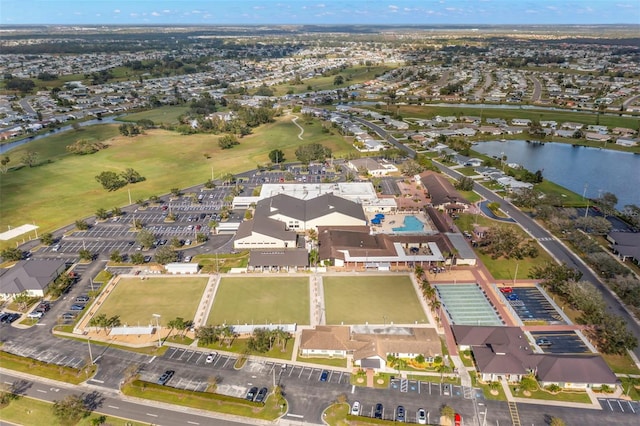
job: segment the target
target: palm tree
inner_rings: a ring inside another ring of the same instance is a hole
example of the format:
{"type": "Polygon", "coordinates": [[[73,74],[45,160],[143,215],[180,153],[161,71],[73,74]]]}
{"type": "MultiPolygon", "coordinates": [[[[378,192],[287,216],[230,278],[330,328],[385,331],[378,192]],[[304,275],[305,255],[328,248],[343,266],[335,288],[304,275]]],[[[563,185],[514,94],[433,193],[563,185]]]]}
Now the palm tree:
{"type": "Polygon", "coordinates": [[[424,274],[424,270],[422,266],[420,265],[416,265],[414,269],[414,271],[416,278],[420,279],[423,275],[424,274]]]}

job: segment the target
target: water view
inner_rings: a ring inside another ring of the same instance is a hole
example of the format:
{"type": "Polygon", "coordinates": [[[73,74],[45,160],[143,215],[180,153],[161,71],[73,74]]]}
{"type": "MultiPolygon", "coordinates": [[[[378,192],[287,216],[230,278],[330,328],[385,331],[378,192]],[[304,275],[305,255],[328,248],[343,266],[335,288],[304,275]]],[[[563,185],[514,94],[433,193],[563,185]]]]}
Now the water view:
{"type": "Polygon", "coordinates": [[[553,143],[529,143],[523,140],[514,140],[506,142],[492,141],[479,143],[472,148],[476,151],[490,156],[507,156],[507,162],[519,164],[531,171],[542,170],[544,178],[563,186],[579,194],[584,194],[586,185],[586,196],[590,198],[596,198],[604,192],[614,193],[618,198],[619,202],[617,206],[619,210],[628,204],[640,205],[640,155],[635,155],[631,153],[586,147],[575,147],[569,144],[553,143]]]}

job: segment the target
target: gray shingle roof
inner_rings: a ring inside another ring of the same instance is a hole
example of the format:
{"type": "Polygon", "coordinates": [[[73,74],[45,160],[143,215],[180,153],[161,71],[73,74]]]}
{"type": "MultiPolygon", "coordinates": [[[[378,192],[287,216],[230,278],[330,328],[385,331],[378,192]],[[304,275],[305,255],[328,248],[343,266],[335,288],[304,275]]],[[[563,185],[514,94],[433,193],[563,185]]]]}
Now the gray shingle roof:
{"type": "Polygon", "coordinates": [[[45,260],[34,259],[17,262],[12,268],[5,270],[0,277],[0,294],[18,294],[28,290],[46,290],[47,286],[58,276],[58,272],[65,264],[65,260],[45,260]]]}
{"type": "Polygon", "coordinates": [[[256,212],[255,216],[261,216],[270,217],[278,213],[288,217],[302,221],[307,221],[327,215],[336,212],[359,219],[366,220],[362,206],[359,204],[331,194],[325,194],[309,200],[305,200],[292,197],[285,194],[279,194],[259,201],[256,206],[256,212]]]}

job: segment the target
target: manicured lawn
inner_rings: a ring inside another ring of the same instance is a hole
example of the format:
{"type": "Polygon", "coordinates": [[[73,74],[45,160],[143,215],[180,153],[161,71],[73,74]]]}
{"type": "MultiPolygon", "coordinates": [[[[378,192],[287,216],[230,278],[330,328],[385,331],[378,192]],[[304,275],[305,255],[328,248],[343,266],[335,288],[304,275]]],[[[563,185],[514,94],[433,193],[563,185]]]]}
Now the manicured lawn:
{"type": "Polygon", "coordinates": [[[162,123],[169,124],[178,124],[178,120],[179,116],[185,113],[189,110],[189,106],[165,106],[145,111],[143,111],[126,115],[120,119],[121,121],[136,122],[143,119],[147,119],[152,121],[157,125],[162,123]]]}
{"type": "Polygon", "coordinates": [[[226,273],[232,268],[241,267],[245,267],[248,265],[249,255],[249,251],[244,251],[236,254],[220,254],[216,255],[210,254],[202,254],[194,256],[193,261],[198,263],[202,268],[202,273],[215,273],[219,272],[226,273]]]}
{"type": "MultiPolygon", "coordinates": [[[[43,401],[26,397],[21,397],[11,402],[8,406],[0,409],[0,420],[24,426],[41,426],[46,418],[46,424],[50,426],[60,426],[62,425],[57,418],[53,416],[52,408],[53,404],[43,401]]],[[[101,424],[106,424],[114,426],[143,426],[146,424],[111,416],[105,416],[105,421],[101,424]]],[[[82,419],[76,426],[87,426],[97,424],[92,422],[101,417],[99,413],[94,412],[89,416],[82,419]]]]}
{"type": "Polygon", "coordinates": [[[332,358],[310,357],[305,357],[297,356],[295,361],[306,363],[320,365],[324,365],[334,367],[343,367],[341,368],[347,367],[347,358],[332,358]]]}
{"type": "MultiPolygon", "coordinates": [[[[516,278],[523,279],[527,279],[530,269],[536,266],[542,266],[546,264],[555,262],[547,252],[535,241],[534,242],[538,248],[538,256],[534,258],[525,258],[520,260],[499,258],[493,259],[488,255],[482,253],[476,249],[474,251],[485,265],[494,278],[498,280],[513,280],[515,275],[517,266],[517,274],[516,278]]],[[[461,230],[472,231],[474,222],[482,226],[505,226],[512,227],[524,238],[530,238],[518,225],[499,222],[485,217],[481,215],[462,214],[456,219],[456,223],[461,230]]]]}
{"type": "Polygon", "coordinates": [[[205,410],[247,417],[251,417],[266,420],[274,420],[281,412],[280,403],[272,392],[263,405],[246,401],[240,398],[235,398],[212,393],[189,391],[136,380],[123,386],[122,391],[125,395],[205,410]]]}
{"type": "Polygon", "coordinates": [[[309,324],[309,279],[305,277],[284,277],[271,278],[253,277],[226,277],[221,280],[212,309],[209,314],[208,324],[252,324],[286,323],[309,324]]]}
{"type": "Polygon", "coordinates": [[[282,346],[274,343],[270,351],[260,353],[249,351],[247,347],[248,339],[234,339],[231,346],[221,342],[205,345],[198,342],[199,347],[209,348],[213,350],[221,350],[241,354],[251,354],[269,358],[276,358],[286,360],[291,360],[293,352],[294,340],[292,336],[286,343],[283,352],[282,346]]]}
{"type": "Polygon", "coordinates": [[[78,384],[93,376],[97,367],[93,366],[86,369],[78,370],[71,368],[47,363],[30,358],[18,356],[4,351],[0,351],[0,365],[4,368],[27,373],[51,379],[65,382],[73,384],[78,384]]]}
{"type": "Polygon", "coordinates": [[[633,361],[629,355],[625,353],[624,355],[616,355],[600,354],[614,373],[624,374],[640,375],[640,371],[633,361]]]}
{"type": "Polygon", "coordinates": [[[427,319],[418,300],[409,276],[401,275],[385,275],[381,276],[324,276],[323,281],[327,324],[363,324],[367,323],[374,324],[411,324],[415,322],[426,323],[427,319]]]}
{"type": "Polygon", "coordinates": [[[587,404],[590,403],[590,399],[586,392],[573,392],[563,391],[553,394],[544,390],[540,390],[532,391],[530,396],[525,396],[522,391],[513,394],[515,395],[513,396],[525,398],[545,400],[570,402],[583,403],[587,404]]]}
{"type": "Polygon", "coordinates": [[[119,315],[122,323],[131,326],[155,324],[154,314],[162,315],[159,321],[160,325],[166,326],[168,322],[180,316],[186,320],[193,320],[200,300],[202,296],[208,280],[207,278],[172,277],[162,278],[151,278],[146,276],[144,280],[136,278],[122,279],[96,313],[96,315],[104,314],[108,317],[119,315]]]}
{"type": "MultiPolygon", "coordinates": [[[[282,116],[274,122],[253,130],[253,134],[242,138],[239,145],[229,150],[221,150],[217,143],[219,135],[201,134],[187,136],[164,130],[149,130],[146,134],[132,138],[119,136],[118,125],[101,125],[51,136],[12,150],[8,154],[14,168],[0,178],[0,191],[2,198],[0,205],[0,227],[5,229],[32,222],[40,226],[39,233],[53,230],[93,214],[99,208],[109,209],[128,204],[128,189],[133,200],[146,199],[153,195],[167,194],[174,187],[183,188],[203,182],[210,176],[212,167],[216,176],[250,170],[269,161],[267,153],[277,148],[285,152],[287,161],[295,161],[295,149],[302,144],[321,143],[332,150],[334,157],[340,157],[354,150],[334,129],[332,133],[324,133],[318,120],[297,120],[304,129],[303,140],[298,139],[299,128],[291,122],[292,116],[282,116]],[[111,192],[104,190],[94,177],[103,171],[121,172],[131,167],[147,179],[142,182],[111,192]],[[94,154],[82,156],[68,154],[65,147],[79,139],[104,140],[110,147],[94,154]],[[19,166],[21,156],[28,150],[38,152],[41,165],[32,168],[19,166]]],[[[2,245],[15,246],[11,240],[2,245]]]]}

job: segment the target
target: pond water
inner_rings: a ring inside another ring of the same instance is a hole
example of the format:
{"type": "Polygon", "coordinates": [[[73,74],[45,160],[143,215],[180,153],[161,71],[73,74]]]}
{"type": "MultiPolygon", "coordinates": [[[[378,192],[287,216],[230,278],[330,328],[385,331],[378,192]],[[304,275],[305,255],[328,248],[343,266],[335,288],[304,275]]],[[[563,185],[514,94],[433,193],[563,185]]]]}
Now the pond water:
{"type": "Polygon", "coordinates": [[[504,142],[497,141],[481,142],[472,147],[476,151],[491,156],[500,157],[505,154],[508,163],[516,163],[533,172],[541,170],[544,178],[569,189],[578,194],[585,194],[589,198],[597,198],[604,192],[610,192],[616,195],[619,201],[617,207],[621,209],[628,204],[634,204],[640,206],[640,156],[632,153],[595,148],[574,146],[566,144],[548,142],[543,144],[537,143],[532,143],[522,140],[512,140],[504,142]]]}

